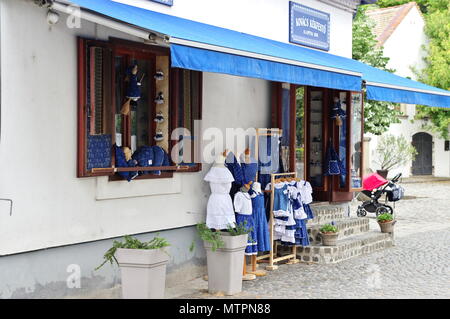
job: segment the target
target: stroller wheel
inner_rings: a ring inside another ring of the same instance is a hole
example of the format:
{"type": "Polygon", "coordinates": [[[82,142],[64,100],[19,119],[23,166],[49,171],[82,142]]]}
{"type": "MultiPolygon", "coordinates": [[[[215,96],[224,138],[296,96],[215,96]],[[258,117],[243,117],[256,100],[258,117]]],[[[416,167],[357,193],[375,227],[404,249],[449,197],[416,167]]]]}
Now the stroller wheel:
{"type": "Polygon", "coordinates": [[[385,205],[383,206],[377,207],[376,212],[375,210],[376,216],[378,216],[382,214],[389,213],[389,214],[393,214],[393,209],[389,206],[385,205]]]}
{"type": "Polygon", "coordinates": [[[359,217],[363,217],[367,215],[367,212],[362,208],[358,208],[357,211],[357,216],[359,217]]]}

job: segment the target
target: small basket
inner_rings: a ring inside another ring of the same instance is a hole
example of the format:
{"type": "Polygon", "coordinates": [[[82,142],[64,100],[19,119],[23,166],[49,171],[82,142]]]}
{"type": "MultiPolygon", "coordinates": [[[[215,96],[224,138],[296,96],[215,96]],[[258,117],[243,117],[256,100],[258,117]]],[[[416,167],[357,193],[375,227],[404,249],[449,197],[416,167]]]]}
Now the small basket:
{"type": "Polygon", "coordinates": [[[370,201],[371,199],[370,197],[365,194],[361,192],[360,191],[356,197],[357,200],[363,202],[370,201]]]}

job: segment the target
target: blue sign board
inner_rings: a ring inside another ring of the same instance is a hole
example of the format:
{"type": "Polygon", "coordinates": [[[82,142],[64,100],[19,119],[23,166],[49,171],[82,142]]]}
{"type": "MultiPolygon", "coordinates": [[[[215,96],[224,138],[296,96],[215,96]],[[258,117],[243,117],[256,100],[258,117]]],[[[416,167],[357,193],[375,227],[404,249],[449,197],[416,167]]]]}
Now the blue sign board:
{"type": "Polygon", "coordinates": [[[294,2],[290,2],[290,9],[289,42],[299,44],[319,49],[329,51],[330,45],[330,14],[304,6],[294,2]]]}
{"type": "Polygon", "coordinates": [[[173,0],[150,0],[150,1],[159,3],[169,6],[173,6],[173,0]]]}

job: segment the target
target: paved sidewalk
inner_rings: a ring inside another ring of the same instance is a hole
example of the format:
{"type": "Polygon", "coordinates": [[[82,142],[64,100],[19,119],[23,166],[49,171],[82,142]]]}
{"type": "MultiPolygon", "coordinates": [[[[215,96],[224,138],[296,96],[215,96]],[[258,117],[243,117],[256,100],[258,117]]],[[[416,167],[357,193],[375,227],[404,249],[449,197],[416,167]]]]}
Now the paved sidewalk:
{"type": "MultiPolygon", "coordinates": [[[[166,297],[171,298],[337,298],[450,298],[450,181],[435,181],[426,183],[408,183],[404,185],[408,199],[396,203],[395,211],[397,220],[395,237],[396,246],[387,250],[348,260],[337,264],[321,265],[300,263],[295,265],[281,265],[278,270],[271,272],[265,277],[260,277],[253,281],[243,283],[243,292],[232,297],[216,296],[207,293],[207,282],[200,278],[166,290],[166,297]]],[[[371,229],[377,229],[375,214],[369,214],[371,221],[371,229]]],[[[352,216],[356,215],[353,208],[352,216]]]]}

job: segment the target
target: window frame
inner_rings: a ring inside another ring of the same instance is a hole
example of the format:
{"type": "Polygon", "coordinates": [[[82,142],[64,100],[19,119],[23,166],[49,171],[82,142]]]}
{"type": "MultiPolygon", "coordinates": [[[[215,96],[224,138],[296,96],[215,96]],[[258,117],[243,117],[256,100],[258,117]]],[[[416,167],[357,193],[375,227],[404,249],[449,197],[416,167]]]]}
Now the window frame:
{"type": "MultiPolygon", "coordinates": [[[[77,73],[78,79],[77,100],[77,177],[85,177],[108,176],[110,181],[124,180],[118,174],[111,172],[100,172],[94,173],[86,168],[87,144],[87,138],[86,127],[88,119],[87,112],[87,89],[87,76],[89,68],[86,50],[92,46],[99,46],[109,51],[108,65],[104,67],[103,75],[107,74],[110,77],[103,81],[103,90],[105,98],[103,104],[109,103],[113,106],[105,110],[106,127],[111,127],[111,146],[116,143],[115,128],[116,100],[115,87],[115,58],[117,54],[125,56],[133,55],[133,58],[157,56],[162,55],[168,56],[170,61],[170,49],[162,47],[148,45],[127,40],[111,37],[107,41],[95,40],[78,36],[77,41],[77,73]]],[[[179,75],[183,69],[177,69],[169,67],[169,120],[169,134],[177,127],[178,119],[178,102],[181,98],[178,94],[179,75]]],[[[171,178],[174,172],[199,172],[202,168],[201,163],[197,163],[188,169],[169,171],[162,171],[160,175],[147,174],[136,177],[138,179],[171,178]]],[[[123,125],[122,130],[122,146],[130,146],[131,132],[131,115],[121,115],[123,125]]],[[[203,90],[202,86],[203,74],[197,70],[189,72],[197,72],[199,81],[197,94],[198,104],[198,120],[202,119],[202,110],[203,90]]],[[[156,110],[151,98],[149,98],[149,118],[154,119],[156,110]]],[[[151,119],[148,124],[150,132],[154,132],[156,128],[155,122],[151,119]]],[[[177,141],[171,140],[169,135],[169,158],[172,149],[177,141]]],[[[115,167],[115,155],[112,149],[111,154],[111,167],[115,167]]],[[[192,144],[192,154],[200,149],[200,145],[192,144]]],[[[153,135],[149,134],[149,145],[156,145],[153,141],[153,135]]],[[[191,128],[196,120],[191,113],[191,128]]],[[[148,95],[155,94],[154,86],[148,95]]],[[[153,64],[153,71],[157,70],[153,64]]],[[[193,98],[191,93],[191,106],[193,98]]]]}

